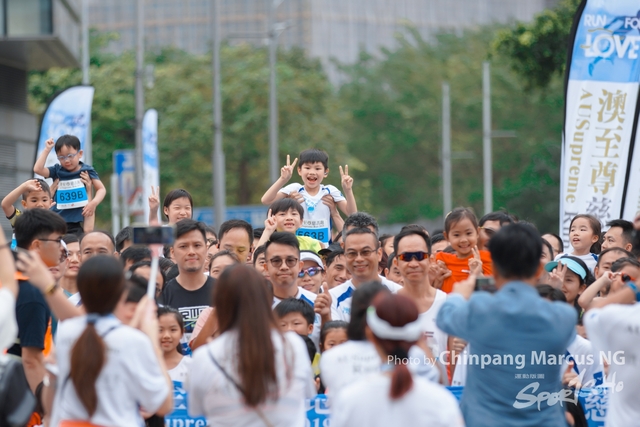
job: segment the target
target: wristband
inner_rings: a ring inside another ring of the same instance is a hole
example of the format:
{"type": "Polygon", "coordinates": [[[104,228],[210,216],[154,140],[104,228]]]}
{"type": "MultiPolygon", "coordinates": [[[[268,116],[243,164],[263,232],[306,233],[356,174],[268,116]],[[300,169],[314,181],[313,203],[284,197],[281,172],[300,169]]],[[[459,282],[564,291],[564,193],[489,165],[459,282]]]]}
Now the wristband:
{"type": "Polygon", "coordinates": [[[57,283],[54,282],[54,283],[46,288],[44,292],[46,296],[47,295],[53,295],[58,288],[59,287],[57,283]]]}
{"type": "Polygon", "coordinates": [[[633,282],[629,281],[625,283],[627,284],[626,285],[632,289],[635,294],[637,303],[638,302],[640,302],[640,292],[637,287],[633,282]]]}

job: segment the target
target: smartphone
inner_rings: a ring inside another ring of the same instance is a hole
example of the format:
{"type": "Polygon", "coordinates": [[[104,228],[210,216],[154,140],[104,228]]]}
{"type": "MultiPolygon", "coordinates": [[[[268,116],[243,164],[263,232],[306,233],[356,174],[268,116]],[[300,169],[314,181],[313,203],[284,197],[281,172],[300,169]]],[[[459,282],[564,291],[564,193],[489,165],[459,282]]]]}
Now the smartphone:
{"type": "Polygon", "coordinates": [[[156,244],[165,245],[170,245],[174,243],[175,237],[175,228],[172,226],[133,226],[133,244],[148,245],[156,244]]]}
{"type": "Polygon", "coordinates": [[[475,291],[483,291],[491,293],[495,293],[497,290],[494,279],[489,277],[480,277],[476,279],[475,287],[475,291]]]}

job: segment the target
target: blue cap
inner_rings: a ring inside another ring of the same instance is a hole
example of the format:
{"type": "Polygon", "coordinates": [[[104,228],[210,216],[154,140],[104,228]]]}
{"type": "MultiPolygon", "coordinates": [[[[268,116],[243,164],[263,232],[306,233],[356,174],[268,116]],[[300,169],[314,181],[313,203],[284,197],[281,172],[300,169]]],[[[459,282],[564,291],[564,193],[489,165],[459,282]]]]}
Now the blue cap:
{"type": "Polygon", "coordinates": [[[559,263],[561,263],[569,268],[573,272],[582,278],[583,282],[586,278],[587,272],[579,263],[574,260],[570,258],[563,257],[555,261],[550,262],[545,265],[545,270],[549,272],[553,271],[557,267],[559,263]]]}

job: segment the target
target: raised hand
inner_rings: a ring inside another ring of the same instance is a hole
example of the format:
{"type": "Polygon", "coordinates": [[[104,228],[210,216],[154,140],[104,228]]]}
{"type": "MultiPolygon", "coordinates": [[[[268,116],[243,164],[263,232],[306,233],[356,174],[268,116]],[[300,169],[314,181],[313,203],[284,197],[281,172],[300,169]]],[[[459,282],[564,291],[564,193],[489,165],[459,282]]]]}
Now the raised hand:
{"type": "Polygon", "coordinates": [[[472,248],[473,256],[474,257],[470,258],[468,263],[469,265],[470,273],[477,276],[481,276],[483,273],[482,266],[483,264],[477,246],[472,248]]]}
{"type": "Polygon", "coordinates": [[[34,251],[19,250],[17,256],[16,267],[22,272],[29,277],[29,282],[43,292],[53,283],[55,283],[53,276],[46,265],[41,259],[39,254],[34,251]]]}
{"type": "Polygon", "coordinates": [[[276,218],[272,213],[271,209],[269,209],[267,217],[264,223],[266,232],[272,233],[276,231],[277,221],[276,223],[276,218]]]}
{"type": "Polygon", "coordinates": [[[45,141],[45,149],[50,150],[54,148],[55,144],[55,142],[53,138],[50,138],[45,141]]]}
{"type": "Polygon", "coordinates": [[[159,187],[157,187],[151,186],[151,193],[149,197],[148,198],[149,207],[151,212],[157,212],[159,205],[160,201],[159,200],[159,187]]]}
{"type": "Polygon", "coordinates": [[[315,313],[319,314],[323,319],[323,323],[330,320],[332,299],[327,282],[322,282],[322,293],[318,294],[314,302],[314,309],[315,313]]]}
{"type": "Polygon", "coordinates": [[[561,289],[563,284],[565,273],[566,275],[567,267],[563,264],[559,262],[557,266],[549,275],[549,285],[557,289],[561,289]]]}
{"type": "Polygon", "coordinates": [[[342,187],[344,192],[350,191],[352,190],[353,182],[353,178],[349,175],[348,170],[348,165],[345,165],[344,170],[343,170],[342,166],[339,166],[340,173],[341,177],[341,181],[342,187]]]}
{"type": "Polygon", "coordinates": [[[298,160],[296,157],[292,165],[290,162],[290,157],[291,156],[287,155],[287,161],[286,165],[281,168],[281,179],[287,182],[291,179],[294,170],[298,160]]]}

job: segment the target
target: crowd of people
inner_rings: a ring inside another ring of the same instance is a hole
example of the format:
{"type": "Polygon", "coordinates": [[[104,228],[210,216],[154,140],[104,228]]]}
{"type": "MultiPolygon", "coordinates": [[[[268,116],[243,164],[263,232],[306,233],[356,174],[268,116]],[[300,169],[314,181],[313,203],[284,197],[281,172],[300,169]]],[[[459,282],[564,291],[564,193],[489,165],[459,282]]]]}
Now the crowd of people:
{"type": "Polygon", "coordinates": [[[239,219],[228,219],[217,230],[192,219],[193,201],[188,191],[176,188],[165,195],[160,211],[160,191],[155,187],[149,200],[149,224],[172,226],[174,242],[162,247],[135,244],[132,227],[125,227],[115,236],[95,228],[95,209],[107,193],[94,169],[83,163],[78,139],[68,135],[47,143],[33,170],[43,178],[30,179],[5,196],[1,205],[14,230],[12,241],[0,233],[0,379],[0,426],[160,426],[177,408],[173,392],[177,385],[186,392],[189,415],[211,426],[305,426],[307,399],[327,395],[331,426],[586,426],[585,411],[575,396],[581,388],[610,387],[606,426],[633,426],[640,417],[637,395],[640,390],[640,305],[640,216],[634,223],[620,219],[605,224],[585,213],[571,219],[568,248],[562,239],[500,210],[478,218],[470,208],[459,207],[446,215],[442,229],[430,232],[420,225],[407,225],[394,235],[380,235],[376,218],[358,210],[348,167],[340,168],[342,190],[322,183],[329,172],[329,155],[317,149],[306,150],[282,168],[280,177],[261,198],[270,210],[261,229],[239,219]],[[53,167],[43,166],[52,148],[60,162],[53,167]],[[463,386],[460,403],[446,386],[463,386]],[[288,184],[296,171],[303,182],[288,184]]]}

